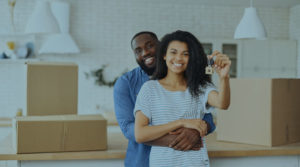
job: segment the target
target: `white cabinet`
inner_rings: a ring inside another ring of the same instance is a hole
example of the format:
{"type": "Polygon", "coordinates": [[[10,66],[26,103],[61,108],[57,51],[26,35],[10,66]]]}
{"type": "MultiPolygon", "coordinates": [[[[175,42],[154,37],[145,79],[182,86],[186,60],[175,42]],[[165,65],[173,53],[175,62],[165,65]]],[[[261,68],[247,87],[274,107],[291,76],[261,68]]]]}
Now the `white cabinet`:
{"type": "Polygon", "coordinates": [[[297,45],[296,41],[292,40],[261,40],[263,41],[255,40],[243,40],[241,46],[243,47],[241,48],[242,52],[240,57],[241,61],[241,69],[239,77],[249,77],[270,78],[295,78],[297,69],[297,45]]]}
{"type": "Polygon", "coordinates": [[[213,158],[210,159],[211,163],[210,165],[214,167],[231,167],[235,166],[240,167],[254,167],[252,166],[259,167],[300,167],[300,165],[298,161],[300,157],[299,155],[292,155],[286,156],[283,155],[279,156],[259,156],[243,157],[239,157],[213,158]]]}
{"type": "MultiPolygon", "coordinates": [[[[248,40],[214,39],[202,39],[201,42],[207,55],[210,54],[215,50],[221,51],[222,53],[227,54],[230,58],[232,62],[230,74],[232,78],[238,77],[249,78],[295,78],[297,74],[297,42],[294,40],[248,40]]],[[[218,78],[215,73],[212,78],[215,84],[217,84],[218,78]]]]}
{"type": "MultiPolygon", "coordinates": [[[[11,132],[12,131],[10,127],[6,126],[2,126],[0,123],[0,141],[3,141],[6,137],[7,139],[7,137],[11,132]]],[[[0,120],[1,122],[1,118],[0,120]]]]}
{"type": "Polygon", "coordinates": [[[296,77],[297,61],[297,45],[296,41],[288,40],[274,40],[276,41],[271,41],[270,58],[270,64],[271,78],[272,76],[285,77],[296,77]]]}

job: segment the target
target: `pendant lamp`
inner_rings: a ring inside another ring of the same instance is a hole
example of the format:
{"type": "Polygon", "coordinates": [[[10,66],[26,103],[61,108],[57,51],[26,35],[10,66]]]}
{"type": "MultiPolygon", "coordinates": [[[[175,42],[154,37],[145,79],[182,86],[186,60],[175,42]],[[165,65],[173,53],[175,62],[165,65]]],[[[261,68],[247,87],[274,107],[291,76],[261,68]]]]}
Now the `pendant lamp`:
{"type": "Polygon", "coordinates": [[[247,8],[245,8],[244,14],[242,18],[235,31],[234,35],[234,39],[258,39],[262,40],[267,38],[267,37],[264,25],[263,24],[259,18],[257,13],[256,8],[252,7],[252,3],[253,1],[251,0],[251,7],[247,8]]]}
{"type": "Polygon", "coordinates": [[[25,29],[25,33],[57,33],[59,32],[59,28],[57,23],[53,15],[52,14],[50,7],[49,2],[48,2],[44,0],[37,0],[36,3],[36,5],[32,14],[28,21],[28,22],[25,29]]]}
{"type": "Polygon", "coordinates": [[[61,33],[50,35],[46,40],[39,51],[39,53],[56,53],[60,54],[71,53],[79,53],[80,51],[78,47],[73,39],[70,34],[69,31],[70,6],[67,2],[59,1],[55,1],[57,2],[52,2],[51,5],[52,12],[54,15],[58,23],[60,30],[61,33]]]}

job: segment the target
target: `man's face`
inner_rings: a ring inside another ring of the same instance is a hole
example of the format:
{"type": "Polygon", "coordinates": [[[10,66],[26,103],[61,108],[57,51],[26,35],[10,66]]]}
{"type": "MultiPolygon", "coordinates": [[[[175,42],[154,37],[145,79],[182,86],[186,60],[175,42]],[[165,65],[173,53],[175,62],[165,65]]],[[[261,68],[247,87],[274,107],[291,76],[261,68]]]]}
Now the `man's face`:
{"type": "Polygon", "coordinates": [[[156,63],[156,55],[155,57],[158,41],[150,35],[148,34],[141,34],[134,38],[133,42],[132,43],[132,48],[134,52],[135,56],[137,62],[140,66],[148,75],[152,75],[152,74],[154,71],[156,63]]]}

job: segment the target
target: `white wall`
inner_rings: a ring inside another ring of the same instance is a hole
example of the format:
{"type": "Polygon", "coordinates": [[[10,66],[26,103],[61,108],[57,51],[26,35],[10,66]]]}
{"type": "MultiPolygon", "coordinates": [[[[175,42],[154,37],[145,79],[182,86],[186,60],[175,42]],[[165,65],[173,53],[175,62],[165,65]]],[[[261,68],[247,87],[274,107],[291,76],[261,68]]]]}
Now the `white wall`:
{"type": "MultiPolygon", "coordinates": [[[[96,86],[93,79],[86,79],[84,73],[98,68],[103,64],[109,64],[106,73],[107,80],[111,80],[125,70],[126,68],[131,69],[137,66],[130,48],[130,38],[137,32],[144,30],[148,30],[156,32],[160,37],[169,32],[179,29],[190,31],[200,38],[225,38],[232,39],[234,31],[244,12],[244,7],[234,6],[221,7],[203,6],[196,0],[189,0],[185,1],[177,0],[150,0],[152,1],[143,0],[67,0],[71,5],[71,33],[81,50],[81,54],[71,55],[38,55],[38,57],[48,60],[77,62],[79,66],[79,113],[90,113],[99,112],[103,110],[113,110],[113,105],[112,88],[102,87],[96,86]],[[96,109],[97,104],[101,109],[96,109]]],[[[286,8],[258,8],[258,12],[267,30],[269,38],[278,39],[289,39],[289,19],[290,11],[286,8]]],[[[34,0],[17,0],[15,12],[15,22],[17,32],[23,32],[28,18],[32,11],[34,6],[34,0]]],[[[9,13],[7,7],[7,1],[0,0],[0,33],[3,32],[9,23],[9,13]]]]}
{"type": "Polygon", "coordinates": [[[294,39],[297,40],[298,50],[297,65],[298,63],[297,74],[298,78],[300,78],[300,5],[299,5],[292,7],[290,10],[290,39],[294,39]]]}

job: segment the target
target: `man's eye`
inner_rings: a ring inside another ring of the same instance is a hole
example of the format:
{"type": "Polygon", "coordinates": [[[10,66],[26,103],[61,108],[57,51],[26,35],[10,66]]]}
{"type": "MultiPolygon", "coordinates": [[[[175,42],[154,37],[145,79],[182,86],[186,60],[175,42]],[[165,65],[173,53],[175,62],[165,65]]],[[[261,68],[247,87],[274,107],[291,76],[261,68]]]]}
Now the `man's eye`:
{"type": "Polygon", "coordinates": [[[135,52],[136,54],[140,54],[141,52],[141,50],[136,50],[135,52]]]}
{"type": "Polygon", "coordinates": [[[146,46],[148,47],[146,48],[151,49],[154,45],[153,44],[150,44],[146,46]]]}

